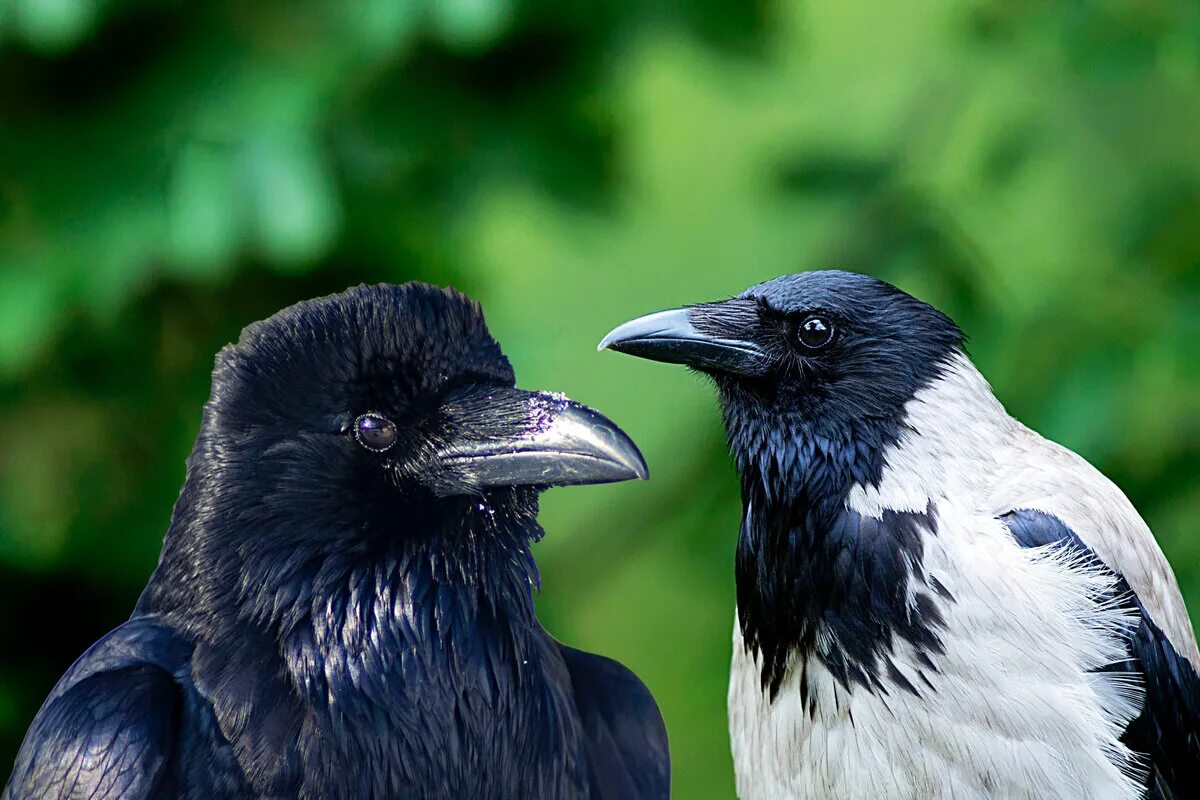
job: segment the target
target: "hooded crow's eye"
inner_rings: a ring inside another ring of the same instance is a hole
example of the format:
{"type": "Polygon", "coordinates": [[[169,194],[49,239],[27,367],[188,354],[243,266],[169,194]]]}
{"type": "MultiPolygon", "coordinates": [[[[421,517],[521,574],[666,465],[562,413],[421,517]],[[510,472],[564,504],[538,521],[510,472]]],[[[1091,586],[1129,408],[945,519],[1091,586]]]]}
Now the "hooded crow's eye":
{"type": "Polygon", "coordinates": [[[806,350],[819,350],[827,346],[834,339],[835,327],[831,320],[821,315],[810,315],[801,320],[795,331],[795,340],[806,350]]]}
{"type": "Polygon", "coordinates": [[[378,414],[372,413],[367,413],[359,416],[354,422],[354,433],[356,441],[365,448],[377,452],[384,452],[394,445],[397,438],[397,430],[394,423],[378,414]]]}

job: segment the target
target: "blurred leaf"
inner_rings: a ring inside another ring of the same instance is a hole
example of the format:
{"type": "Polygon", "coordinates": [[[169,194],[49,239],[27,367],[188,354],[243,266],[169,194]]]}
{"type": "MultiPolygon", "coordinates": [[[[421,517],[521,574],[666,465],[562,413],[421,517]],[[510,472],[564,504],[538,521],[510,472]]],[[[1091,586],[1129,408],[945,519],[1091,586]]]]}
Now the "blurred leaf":
{"type": "Polygon", "coordinates": [[[247,210],[237,190],[239,176],[236,155],[230,148],[217,145],[192,144],[183,151],[176,162],[168,200],[169,241],[172,260],[182,270],[209,273],[228,268],[237,251],[242,231],[247,224],[247,210]]]}
{"type": "Polygon", "coordinates": [[[303,141],[259,141],[248,150],[247,167],[253,188],[253,217],[257,223],[258,243],[269,260],[285,268],[313,261],[330,246],[339,227],[338,209],[333,186],[317,148],[303,141]]]}
{"type": "Polygon", "coordinates": [[[467,49],[477,47],[495,38],[508,22],[513,12],[512,0],[435,0],[425,6],[432,17],[433,25],[449,46],[467,49]]]}
{"type": "Polygon", "coordinates": [[[420,0],[347,0],[340,5],[339,10],[349,27],[356,32],[363,45],[372,51],[386,51],[405,43],[416,31],[425,6],[420,0]]]}
{"type": "Polygon", "coordinates": [[[19,271],[13,264],[0,270],[0,374],[13,373],[25,365],[49,345],[50,332],[60,310],[61,298],[57,296],[59,288],[54,275],[29,267],[19,271]]]}
{"type": "Polygon", "coordinates": [[[95,23],[100,0],[6,0],[10,5],[9,15],[21,35],[35,48],[49,52],[62,51],[76,43],[86,35],[95,23]]]}

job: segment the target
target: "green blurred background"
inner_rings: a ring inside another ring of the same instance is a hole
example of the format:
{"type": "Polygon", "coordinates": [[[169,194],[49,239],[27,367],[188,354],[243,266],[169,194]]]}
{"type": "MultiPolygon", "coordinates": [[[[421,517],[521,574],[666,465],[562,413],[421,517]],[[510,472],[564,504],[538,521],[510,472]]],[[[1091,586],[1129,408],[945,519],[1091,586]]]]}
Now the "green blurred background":
{"type": "Polygon", "coordinates": [[[1155,529],[1196,612],[1200,608],[1200,20],[1195,0],[909,0],[905,3],[586,0],[327,0],[0,0],[0,778],[43,695],[84,646],[125,618],[153,566],[205,400],[213,354],[245,325],[292,302],[365,281],[425,280],[457,286],[480,299],[524,386],[561,390],[610,414],[641,443],[655,477],[651,483],[555,490],[544,499],[542,616],[556,636],[631,664],[657,694],[672,734],[677,798],[732,797],[724,703],[733,609],[732,562],[739,503],[709,387],[683,370],[593,351],[609,328],[643,311],[730,295],[757,281],[809,267],[842,267],[877,274],[949,311],[972,336],[972,352],[1014,415],[1092,459],[1127,491],[1155,529]]]}

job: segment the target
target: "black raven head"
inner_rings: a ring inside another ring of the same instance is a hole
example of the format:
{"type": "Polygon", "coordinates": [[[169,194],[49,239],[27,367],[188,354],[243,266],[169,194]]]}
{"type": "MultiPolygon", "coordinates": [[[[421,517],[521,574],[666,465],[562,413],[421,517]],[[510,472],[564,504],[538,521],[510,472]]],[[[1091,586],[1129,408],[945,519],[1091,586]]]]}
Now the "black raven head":
{"type": "Polygon", "coordinates": [[[647,476],[645,464],[633,441],[603,416],[558,394],[516,390],[512,368],[487,329],[479,305],[455,291],[412,283],[355,288],[345,293],[300,303],[246,329],[238,343],[223,350],[218,360],[204,434],[220,447],[201,456],[252,461],[254,482],[276,511],[290,505],[340,521],[355,519],[363,530],[402,534],[408,518],[457,498],[479,499],[498,489],[611,482],[647,476]]]}
{"type": "Polygon", "coordinates": [[[548,486],[608,482],[647,477],[646,465],[633,442],[605,417],[560,395],[515,389],[513,370],[485,325],[480,306],[456,291],[411,283],[357,287],[344,293],[299,303],[246,328],[238,342],[223,349],[217,358],[211,394],[165,546],[156,586],[203,574],[206,585],[225,596],[222,579],[234,583],[240,598],[285,597],[292,586],[308,587],[341,564],[417,552],[447,554],[448,564],[464,564],[452,551],[484,547],[480,540],[494,539],[493,551],[522,550],[542,533],[536,524],[538,492],[548,486]]]}
{"type": "Polygon", "coordinates": [[[873,277],[841,271],[817,271],[785,276],[755,286],[732,299],[659,312],[623,324],[607,335],[599,346],[655,360],[684,364],[713,376],[729,412],[756,415],[766,410],[779,423],[791,418],[830,431],[880,419],[896,420],[908,400],[939,371],[948,357],[963,345],[963,335],[954,322],[934,308],[873,277]]]}

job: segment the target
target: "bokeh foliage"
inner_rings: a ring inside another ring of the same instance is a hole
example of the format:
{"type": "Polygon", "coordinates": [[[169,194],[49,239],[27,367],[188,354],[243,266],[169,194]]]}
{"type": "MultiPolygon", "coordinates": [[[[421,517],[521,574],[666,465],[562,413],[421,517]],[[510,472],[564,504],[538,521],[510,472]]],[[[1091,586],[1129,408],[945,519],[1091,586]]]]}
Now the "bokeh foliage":
{"type": "Polygon", "coordinates": [[[294,301],[365,281],[421,279],[456,285],[480,299],[524,386],[557,389],[606,411],[641,443],[655,476],[652,483],[558,490],[545,497],[542,615],[559,638],[629,663],[656,691],[672,734],[679,798],[732,797],[723,701],[733,606],[732,555],[739,503],[709,388],[682,370],[592,351],[608,328],[642,311],[733,294],[753,282],[808,267],[843,267],[881,275],[949,311],[972,336],[972,352],[1014,415],[1093,460],[1127,491],[1158,533],[1194,610],[1200,608],[1200,5],[1189,0],[820,2],[453,0],[223,0],[0,0],[0,764],[7,765],[44,692],[87,644],[125,617],[154,563],[205,398],[213,353],[248,323],[294,301]]]}

